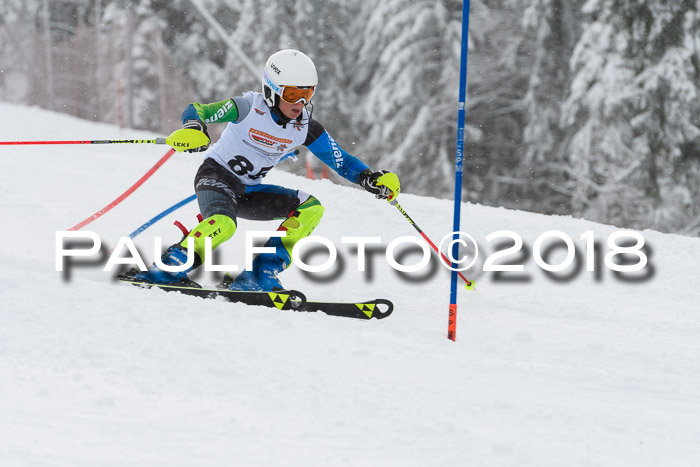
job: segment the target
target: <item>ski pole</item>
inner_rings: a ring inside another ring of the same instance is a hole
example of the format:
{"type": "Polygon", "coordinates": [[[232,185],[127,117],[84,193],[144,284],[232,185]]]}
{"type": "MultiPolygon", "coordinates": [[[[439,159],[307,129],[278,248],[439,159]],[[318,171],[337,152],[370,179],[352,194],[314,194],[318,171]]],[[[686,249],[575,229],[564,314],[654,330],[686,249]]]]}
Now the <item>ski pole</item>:
{"type": "MultiPolygon", "coordinates": [[[[437,247],[427,236],[422,230],[398,203],[396,199],[388,202],[397,208],[408,221],[420,234],[429,244],[441,257],[446,263],[451,266],[451,262],[437,247]]],[[[475,287],[475,282],[468,279],[459,271],[455,271],[458,275],[465,283],[465,288],[472,291],[475,287]]]]}
{"type": "Polygon", "coordinates": [[[167,137],[163,137],[152,139],[143,139],[139,140],[135,139],[111,140],[87,140],[65,141],[0,141],[0,145],[45,145],[78,144],[163,144],[168,145],[178,152],[182,152],[188,149],[204,146],[209,143],[209,138],[203,132],[193,129],[188,128],[176,130],[167,137]]]}

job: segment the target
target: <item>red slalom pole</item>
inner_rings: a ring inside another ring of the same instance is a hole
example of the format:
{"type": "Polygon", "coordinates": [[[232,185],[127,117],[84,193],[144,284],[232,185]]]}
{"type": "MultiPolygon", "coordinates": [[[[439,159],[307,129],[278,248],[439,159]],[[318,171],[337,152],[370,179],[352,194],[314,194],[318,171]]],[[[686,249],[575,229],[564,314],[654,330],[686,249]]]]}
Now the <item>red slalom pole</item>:
{"type": "Polygon", "coordinates": [[[97,219],[122,202],[144,183],[149,178],[175,153],[175,149],[170,149],[152,168],[133,185],[115,200],[94,214],[67,230],[74,231],[78,230],[97,219]]]}
{"type": "MultiPolygon", "coordinates": [[[[422,230],[398,203],[396,199],[393,200],[388,203],[397,208],[409,222],[420,234],[433,249],[433,250],[437,252],[447,265],[452,266],[452,262],[446,257],[422,230]]],[[[466,278],[462,273],[458,271],[454,271],[465,283],[465,287],[469,290],[473,290],[475,286],[475,282],[466,278]]]]}

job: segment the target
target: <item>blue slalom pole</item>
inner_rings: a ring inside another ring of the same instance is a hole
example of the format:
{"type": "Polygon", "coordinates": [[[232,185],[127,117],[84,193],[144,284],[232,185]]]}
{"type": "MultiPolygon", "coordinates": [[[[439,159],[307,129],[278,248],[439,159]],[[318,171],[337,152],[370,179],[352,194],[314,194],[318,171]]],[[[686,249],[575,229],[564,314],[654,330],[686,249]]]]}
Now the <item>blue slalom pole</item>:
{"type": "Polygon", "coordinates": [[[129,233],[129,238],[134,238],[159,220],[176,210],[192,201],[196,199],[196,194],[189,197],[170,207],[158,214],[148,221],[142,225],[130,234],[129,233]]]}
{"type": "MultiPolygon", "coordinates": [[[[452,259],[458,259],[459,247],[460,212],[463,172],[464,146],[465,108],[467,83],[468,43],[470,0],[463,0],[462,17],[462,36],[461,49],[458,115],[458,126],[455,165],[455,184],[453,233],[452,259]]],[[[455,341],[456,337],[457,305],[456,303],[458,274],[456,270],[458,264],[452,263],[451,284],[448,331],[448,339],[455,341]]]]}

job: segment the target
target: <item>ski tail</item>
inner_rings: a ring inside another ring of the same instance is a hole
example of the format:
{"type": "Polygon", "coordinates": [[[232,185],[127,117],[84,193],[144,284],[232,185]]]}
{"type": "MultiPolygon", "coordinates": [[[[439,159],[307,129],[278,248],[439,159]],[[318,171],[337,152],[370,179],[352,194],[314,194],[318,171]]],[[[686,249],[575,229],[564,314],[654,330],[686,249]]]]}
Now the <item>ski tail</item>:
{"type": "Polygon", "coordinates": [[[394,307],[391,301],[384,299],[376,299],[374,300],[359,303],[333,302],[306,302],[303,306],[303,311],[319,311],[329,315],[368,320],[373,318],[378,319],[383,319],[390,315],[393,311],[394,307]]]}

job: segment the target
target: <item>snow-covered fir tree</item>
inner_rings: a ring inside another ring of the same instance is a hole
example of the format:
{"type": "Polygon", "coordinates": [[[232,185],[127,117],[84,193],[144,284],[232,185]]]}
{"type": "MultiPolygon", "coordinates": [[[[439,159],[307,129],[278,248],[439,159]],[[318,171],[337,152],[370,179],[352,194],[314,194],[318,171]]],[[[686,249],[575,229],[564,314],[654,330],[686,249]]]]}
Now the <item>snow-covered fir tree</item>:
{"type": "Polygon", "coordinates": [[[514,187],[540,211],[558,213],[568,213],[570,193],[563,189],[563,184],[570,176],[561,168],[566,156],[566,148],[568,136],[560,124],[562,103],[566,99],[571,78],[569,64],[570,57],[580,35],[580,3],[566,0],[533,0],[525,7],[524,26],[535,38],[533,50],[534,62],[530,73],[527,93],[524,99],[527,123],[524,128],[523,141],[525,145],[521,160],[517,163],[519,180],[528,180],[527,184],[518,184],[514,187]]]}
{"type": "Polygon", "coordinates": [[[667,2],[659,0],[618,2],[610,0],[588,0],[583,9],[593,20],[586,26],[572,58],[574,74],[569,98],[564,107],[564,124],[573,133],[567,166],[571,179],[573,212],[593,219],[629,226],[680,229],[686,228],[696,220],[700,210],[698,180],[700,157],[700,98],[700,45],[697,32],[700,5],[694,1],[667,2]]]}
{"type": "Polygon", "coordinates": [[[372,4],[364,4],[363,20],[366,24],[363,33],[363,44],[359,52],[353,90],[361,97],[360,116],[366,138],[363,144],[375,154],[367,159],[376,165],[405,173],[412,173],[409,184],[411,191],[421,193],[443,193],[453,177],[454,140],[456,133],[456,107],[460,49],[446,39],[455,36],[445,33],[455,29],[459,32],[460,9],[454,8],[456,2],[437,2],[426,0],[391,0],[372,4]]]}

